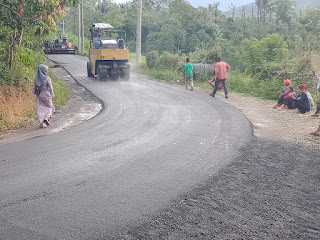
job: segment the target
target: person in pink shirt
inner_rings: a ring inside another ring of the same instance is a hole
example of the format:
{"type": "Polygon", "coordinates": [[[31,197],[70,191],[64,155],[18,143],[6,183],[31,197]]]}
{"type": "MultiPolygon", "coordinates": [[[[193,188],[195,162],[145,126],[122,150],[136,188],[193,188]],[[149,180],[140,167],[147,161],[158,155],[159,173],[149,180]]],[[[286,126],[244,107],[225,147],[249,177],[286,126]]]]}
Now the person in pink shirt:
{"type": "Polygon", "coordinates": [[[225,98],[228,98],[228,91],[226,83],[227,79],[227,73],[230,72],[230,66],[226,63],[222,61],[220,57],[216,57],[215,60],[216,61],[215,74],[214,78],[211,81],[211,83],[215,82],[214,89],[212,93],[208,95],[215,97],[215,95],[218,89],[220,83],[222,82],[224,89],[225,94],[225,98]]]}

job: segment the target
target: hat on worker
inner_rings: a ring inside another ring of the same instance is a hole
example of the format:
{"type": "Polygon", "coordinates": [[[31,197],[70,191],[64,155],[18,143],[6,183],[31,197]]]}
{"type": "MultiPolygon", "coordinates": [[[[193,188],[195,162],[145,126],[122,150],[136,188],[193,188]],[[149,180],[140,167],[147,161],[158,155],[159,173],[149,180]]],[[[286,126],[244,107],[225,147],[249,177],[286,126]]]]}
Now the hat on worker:
{"type": "Polygon", "coordinates": [[[302,83],[301,85],[305,91],[306,90],[307,90],[306,84],[302,83]]]}
{"type": "Polygon", "coordinates": [[[286,79],[285,81],[284,79],[284,83],[287,87],[288,86],[291,84],[291,80],[290,79],[286,79]]]}

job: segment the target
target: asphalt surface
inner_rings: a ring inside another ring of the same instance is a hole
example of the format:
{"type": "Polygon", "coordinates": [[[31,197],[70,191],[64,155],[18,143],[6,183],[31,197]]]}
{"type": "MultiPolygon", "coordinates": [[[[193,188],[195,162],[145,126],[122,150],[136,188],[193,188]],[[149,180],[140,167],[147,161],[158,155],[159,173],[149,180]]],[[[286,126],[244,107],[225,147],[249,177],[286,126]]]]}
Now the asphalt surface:
{"type": "Polygon", "coordinates": [[[77,81],[99,98],[104,105],[104,109],[96,117],[73,128],[51,135],[11,144],[0,145],[0,239],[107,239],[119,230],[145,220],[149,217],[168,207],[171,202],[183,193],[189,192],[215,174],[237,156],[239,148],[247,143],[252,137],[251,125],[240,112],[228,104],[199,93],[187,91],[179,86],[170,85],[148,80],[139,75],[133,74],[129,82],[119,81],[100,82],[95,78],[91,79],[86,77],[86,63],[85,58],[71,55],[51,55],[52,59],[64,66],[77,81]]]}
{"type": "Polygon", "coordinates": [[[243,240],[320,240],[320,180],[319,149],[306,148],[301,145],[276,141],[270,141],[253,138],[252,142],[241,149],[241,154],[217,173],[191,191],[180,196],[171,202],[170,206],[158,212],[157,216],[151,216],[143,222],[123,229],[111,237],[107,235],[105,239],[137,240],[141,239],[156,240],[160,239],[171,240],[182,239],[191,240],[243,240]]]}

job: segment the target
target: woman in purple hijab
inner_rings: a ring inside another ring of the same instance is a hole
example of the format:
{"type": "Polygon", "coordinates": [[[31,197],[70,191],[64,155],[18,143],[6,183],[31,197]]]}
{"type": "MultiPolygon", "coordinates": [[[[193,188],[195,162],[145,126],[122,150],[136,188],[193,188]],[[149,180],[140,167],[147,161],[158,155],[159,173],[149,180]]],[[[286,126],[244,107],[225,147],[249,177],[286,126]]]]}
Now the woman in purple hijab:
{"type": "Polygon", "coordinates": [[[34,87],[33,92],[36,96],[36,109],[37,115],[40,125],[41,128],[49,126],[49,120],[52,116],[55,110],[54,105],[53,107],[52,99],[54,95],[53,89],[50,77],[46,74],[48,74],[48,66],[42,64],[38,66],[37,74],[34,80],[34,87]]]}

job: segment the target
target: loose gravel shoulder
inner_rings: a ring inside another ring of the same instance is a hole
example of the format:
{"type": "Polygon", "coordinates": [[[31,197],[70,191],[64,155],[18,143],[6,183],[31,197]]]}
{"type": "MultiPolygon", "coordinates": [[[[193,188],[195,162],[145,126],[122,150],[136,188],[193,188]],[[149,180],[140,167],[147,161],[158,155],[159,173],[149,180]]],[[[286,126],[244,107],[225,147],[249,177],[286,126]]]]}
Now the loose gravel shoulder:
{"type": "Polygon", "coordinates": [[[277,102],[263,100],[252,97],[247,97],[240,94],[232,94],[229,103],[233,105],[244,113],[251,122],[253,124],[255,136],[262,140],[280,141],[281,142],[291,144],[298,144],[304,147],[309,147],[315,149],[319,149],[320,145],[320,138],[310,135],[310,133],[315,131],[320,123],[320,118],[310,117],[311,113],[315,113],[313,109],[309,113],[303,114],[299,114],[298,110],[275,110],[271,108],[277,102]]]}
{"type": "MultiPolygon", "coordinates": [[[[319,152],[320,138],[314,137],[308,134],[316,129],[320,120],[312,118],[308,115],[300,115],[295,110],[281,111],[272,111],[273,101],[265,101],[250,97],[245,97],[239,94],[230,94],[231,98],[227,101],[241,110],[247,116],[254,126],[254,136],[251,143],[241,149],[241,154],[222,170],[192,191],[181,196],[172,202],[170,206],[154,216],[149,216],[147,220],[125,229],[112,236],[106,236],[106,239],[226,239],[320,239],[320,156],[319,152]]],[[[222,95],[217,96],[223,100],[222,95]]],[[[208,95],[208,101],[212,100],[208,95]]]]}

